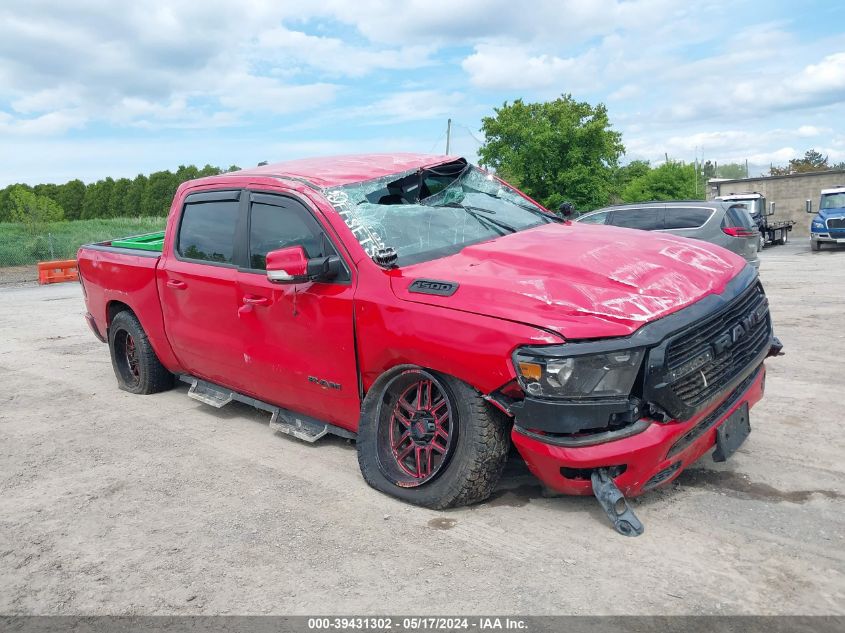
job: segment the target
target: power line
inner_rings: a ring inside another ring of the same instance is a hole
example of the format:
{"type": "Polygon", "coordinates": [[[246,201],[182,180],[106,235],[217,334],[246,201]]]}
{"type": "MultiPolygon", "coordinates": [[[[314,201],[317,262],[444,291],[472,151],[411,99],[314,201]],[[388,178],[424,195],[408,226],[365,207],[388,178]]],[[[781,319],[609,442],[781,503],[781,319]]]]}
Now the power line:
{"type": "Polygon", "coordinates": [[[440,135],[437,139],[432,145],[428,153],[432,153],[437,145],[439,144],[445,135],[445,132],[440,134],[440,135]]]}
{"type": "Polygon", "coordinates": [[[472,131],[467,125],[457,122],[452,122],[465,130],[473,139],[479,146],[483,146],[484,142],[480,140],[474,135],[472,131]]]}

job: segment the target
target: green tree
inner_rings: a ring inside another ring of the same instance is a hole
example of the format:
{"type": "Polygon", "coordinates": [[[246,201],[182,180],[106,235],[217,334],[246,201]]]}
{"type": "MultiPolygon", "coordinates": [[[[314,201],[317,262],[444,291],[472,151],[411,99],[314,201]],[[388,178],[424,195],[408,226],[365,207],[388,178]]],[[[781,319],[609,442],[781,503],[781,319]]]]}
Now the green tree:
{"type": "Polygon", "coordinates": [[[14,184],[6,187],[0,191],[0,222],[12,222],[11,191],[17,187],[22,187],[28,190],[31,189],[26,185],[14,184]]]}
{"type": "Polygon", "coordinates": [[[770,175],[787,175],[795,173],[802,173],[828,170],[832,168],[828,163],[828,156],[823,155],[814,149],[810,149],[805,152],[804,157],[791,159],[786,167],[780,167],[772,166],[770,170],[770,175]]]}
{"type": "Polygon", "coordinates": [[[61,207],[49,197],[37,194],[22,186],[13,186],[9,194],[10,216],[11,221],[24,224],[33,235],[42,231],[45,225],[51,222],[61,221],[64,217],[64,213],[61,207]]]}
{"type": "Polygon", "coordinates": [[[612,191],[608,202],[612,204],[619,204],[622,200],[621,193],[630,182],[645,175],[652,169],[649,162],[644,160],[635,160],[623,166],[620,166],[615,169],[613,174],[612,191]]]}
{"type": "Polygon", "coordinates": [[[180,183],[200,177],[200,173],[196,166],[192,165],[187,166],[183,165],[180,165],[177,170],[176,174],[176,178],[179,184],[180,183]]]}
{"type": "Polygon", "coordinates": [[[715,177],[719,178],[734,179],[746,178],[746,165],[739,163],[727,163],[716,166],[715,177]]]}
{"type": "Polygon", "coordinates": [[[712,178],[740,179],[746,177],[746,168],[744,164],[738,163],[731,163],[719,164],[708,160],[701,165],[702,175],[702,179],[706,182],[712,178]]]}
{"type": "Polygon", "coordinates": [[[622,200],[626,202],[637,202],[651,200],[695,199],[703,197],[704,189],[699,185],[696,192],[696,171],[694,165],[673,161],[669,161],[630,181],[621,193],[622,200]]]}
{"type": "Polygon", "coordinates": [[[143,216],[142,203],[148,183],[146,175],[138,174],[132,181],[127,191],[126,198],[124,205],[124,209],[126,216],[143,216]]]}
{"type": "Polygon", "coordinates": [[[86,188],[85,184],[80,180],[76,179],[70,181],[65,184],[60,186],[55,199],[58,204],[64,209],[66,220],[76,220],[81,218],[82,209],[86,188]]]}
{"type": "Polygon", "coordinates": [[[218,167],[213,166],[208,164],[206,164],[203,168],[199,170],[199,177],[205,177],[210,176],[222,174],[222,170],[218,167]]]}
{"type": "Polygon", "coordinates": [[[109,198],[109,207],[113,217],[126,217],[133,214],[128,210],[126,206],[129,188],[131,187],[131,181],[127,178],[120,178],[115,180],[109,198]]]}
{"type": "MultiPolygon", "coordinates": [[[[87,185],[80,180],[73,180],[63,185],[39,184],[32,187],[25,185],[12,185],[0,190],[0,221],[11,221],[11,191],[16,187],[22,187],[40,197],[52,200],[63,209],[65,219],[69,220],[150,215],[164,216],[168,213],[173,196],[180,183],[189,180],[223,173],[223,169],[207,164],[200,169],[193,165],[180,165],[175,173],[168,170],[153,173],[149,177],[140,174],[131,180],[124,178],[114,179],[109,177],[87,185]]],[[[232,164],[227,170],[235,171],[240,168],[232,164]]]]}
{"type": "Polygon", "coordinates": [[[496,109],[494,116],[482,119],[482,130],[485,135],[485,144],[478,150],[481,162],[549,208],[553,208],[565,201],[572,201],[578,209],[592,209],[605,204],[611,196],[614,171],[624,150],[620,133],[612,130],[605,106],[574,101],[570,95],[564,95],[554,101],[543,103],[525,103],[520,99],[496,109]]]}
{"type": "Polygon", "coordinates": [[[111,201],[111,193],[114,186],[114,180],[111,178],[107,178],[88,185],[86,189],[81,215],[81,219],[88,219],[108,217],[113,217],[110,205],[111,201]]]}
{"type": "Polygon", "coordinates": [[[141,207],[144,215],[155,216],[164,216],[168,213],[172,199],[179,184],[175,174],[169,171],[160,171],[151,174],[142,199],[141,207]]]}

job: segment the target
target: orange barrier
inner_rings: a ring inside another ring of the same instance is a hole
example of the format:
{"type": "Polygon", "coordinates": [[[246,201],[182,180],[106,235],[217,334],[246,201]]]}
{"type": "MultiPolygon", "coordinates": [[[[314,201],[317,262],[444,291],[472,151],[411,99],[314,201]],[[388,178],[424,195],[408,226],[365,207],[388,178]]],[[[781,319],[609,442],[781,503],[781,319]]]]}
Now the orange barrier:
{"type": "Polygon", "coordinates": [[[46,284],[78,280],[77,260],[60,260],[56,261],[41,262],[37,264],[39,280],[39,284],[46,284]]]}

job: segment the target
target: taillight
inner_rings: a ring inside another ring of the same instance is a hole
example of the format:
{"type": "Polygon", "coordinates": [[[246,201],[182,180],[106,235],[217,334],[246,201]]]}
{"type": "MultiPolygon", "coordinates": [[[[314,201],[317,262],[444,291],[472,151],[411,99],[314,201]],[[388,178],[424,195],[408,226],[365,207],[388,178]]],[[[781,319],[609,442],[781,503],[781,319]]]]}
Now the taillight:
{"type": "Polygon", "coordinates": [[[740,227],[723,227],[722,231],[726,234],[733,237],[752,237],[756,235],[758,231],[754,230],[739,226],[740,227]]]}

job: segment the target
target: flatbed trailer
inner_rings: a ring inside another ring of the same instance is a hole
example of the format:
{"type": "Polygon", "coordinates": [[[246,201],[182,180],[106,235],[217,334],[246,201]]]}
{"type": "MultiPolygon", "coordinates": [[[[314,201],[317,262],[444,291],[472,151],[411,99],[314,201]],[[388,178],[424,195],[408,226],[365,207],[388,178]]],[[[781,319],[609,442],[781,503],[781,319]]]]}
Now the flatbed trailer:
{"type": "Polygon", "coordinates": [[[789,239],[789,234],[792,230],[795,222],[791,220],[773,221],[769,218],[775,214],[775,203],[766,204],[766,198],[758,192],[741,192],[717,197],[716,199],[725,201],[745,207],[749,212],[757,227],[760,234],[760,249],[768,245],[786,244],[789,239]]]}
{"type": "Polygon", "coordinates": [[[758,225],[764,245],[786,244],[789,238],[789,234],[792,230],[795,222],[791,221],[768,222],[764,222],[763,226],[758,225]]]}

